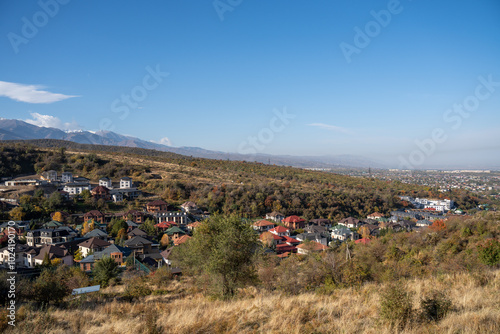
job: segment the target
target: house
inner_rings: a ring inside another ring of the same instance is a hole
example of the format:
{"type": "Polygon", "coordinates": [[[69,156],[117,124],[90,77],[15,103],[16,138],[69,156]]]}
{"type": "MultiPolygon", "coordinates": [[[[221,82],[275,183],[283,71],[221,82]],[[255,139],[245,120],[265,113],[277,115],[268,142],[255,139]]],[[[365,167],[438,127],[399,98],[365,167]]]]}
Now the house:
{"type": "Polygon", "coordinates": [[[416,222],[416,226],[419,227],[428,227],[432,225],[433,223],[431,221],[427,220],[419,220],[416,222]]]}
{"type": "Polygon", "coordinates": [[[120,202],[123,201],[124,197],[122,192],[113,190],[111,190],[110,193],[111,200],[116,203],[116,202],[120,202]]]}
{"type": "Polygon", "coordinates": [[[162,257],[165,264],[169,267],[173,264],[170,259],[171,252],[172,254],[173,247],[170,247],[160,253],[162,257]]]}
{"type": "Polygon", "coordinates": [[[75,183],[86,184],[90,184],[90,179],[84,177],[78,176],[79,177],[74,177],[73,182],[75,183]]]}
{"type": "Polygon", "coordinates": [[[357,219],[352,217],[348,217],[348,218],[343,219],[337,223],[340,225],[341,225],[345,226],[349,228],[355,228],[359,227],[361,222],[357,219]]]}
{"type": "Polygon", "coordinates": [[[144,213],[136,210],[129,210],[122,215],[122,218],[125,220],[131,220],[138,224],[142,224],[144,221],[144,213]]]}
{"type": "Polygon", "coordinates": [[[93,221],[100,224],[104,224],[105,222],[105,215],[101,212],[97,210],[92,210],[84,214],[83,219],[84,217],[84,221],[95,220],[93,221]]]}
{"type": "Polygon", "coordinates": [[[379,226],[372,224],[364,224],[360,229],[358,232],[361,234],[365,233],[361,230],[363,229],[367,229],[369,231],[369,235],[376,236],[380,235],[379,234],[379,226]]]}
{"type": "Polygon", "coordinates": [[[113,259],[121,266],[123,265],[126,259],[132,252],[132,250],[126,247],[121,247],[113,244],[100,251],[88,256],[83,259],[79,262],[81,270],[88,272],[92,270],[94,266],[95,262],[106,256],[113,259]]]}
{"type": "Polygon", "coordinates": [[[310,221],[310,225],[311,224],[324,227],[326,228],[330,228],[332,224],[330,220],[328,219],[313,219],[310,221]]]}
{"type": "Polygon", "coordinates": [[[169,222],[162,222],[155,225],[156,228],[162,230],[166,230],[172,227],[177,225],[176,223],[172,221],[167,221],[169,222]]]}
{"type": "Polygon", "coordinates": [[[268,231],[269,232],[264,232],[260,234],[259,238],[261,242],[265,245],[269,246],[267,247],[276,246],[284,242],[284,237],[278,235],[270,232],[268,231]]]}
{"type": "Polygon", "coordinates": [[[331,235],[332,239],[334,239],[342,241],[352,238],[353,234],[353,232],[348,228],[343,225],[338,225],[332,228],[331,229],[331,235]]]}
{"type": "Polygon", "coordinates": [[[74,182],[73,178],[73,174],[70,172],[63,172],[61,175],[61,182],[64,183],[70,183],[74,182]]]}
{"type": "Polygon", "coordinates": [[[134,229],[139,227],[139,224],[136,223],[130,220],[127,220],[126,223],[128,227],[127,229],[127,233],[128,233],[134,229]]]}
{"type": "Polygon", "coordinates": [[[43,180],[41,180],[39,176],[35,175],[33,176],[20,177],[7,181],[5,181],[5,186],[9,187],[26,186],[36,186],[43,185],[47,184],[47,181],[43,180]]]}
{"type": "Polygon", "coordinates": [[[48,258],[52,261],[56,259],[60,259],[62,263],[72,267],[73,263],[73,257],[68,250],[63,247],[55,245],[45,245],[40,249],[38,255],[34,256],[32,260],[35,266],[42,264],[46,254],[48,254],[48,258]]]}
{"type": "Polygon", "coordinates": [[[168,211],[168,205],[165,201],[161,200],[155,200],[146,204],[146,211],[150,213],[164,213],[168,211]]]}
{"type": "Polygon", "coordinates": [[[384,215],[378,212],[375,212],[367,216],[367,219],[372,219],[377,220],[384,217],[384,215]]]}
{"type": "Polygon", "coordinates": [[[63,226],[63,224],[57,221],[52,220],[52,221],[45,223],[42,226],[42,228],[46,228],[47,229],[51,228],[53,229],[58,228],[63,226]]]}
{"type": "Polygon", "coordinates": [[[268,231],[271,233],[278,236],[290,236],[290,231],[288,228],[281,226],[276,226],[276,227],[268,231]]]}
{"type": "Polygon", "coordinates": [[[98,252],[111,245],[109,242],[100,239],[95,237],[93,237],[79,244],[78,245],[80,252],[84,258],[85,257],[90,253],[93,252],[98,252]]]}
{"type": "Polygon", "coordinates": [[[84,238],[96,238],[100,239],[104,241],[108,241],[109,237],[109,235],[104,231],[100,229],[95,228],[95,229],[89,232],[84,235],[84,238]]]}
{"type": "Polygon", "coordinates": [[[187,227],[188,230],[192,231],[202,225],[202,222],[196,221],[195,222],[188,224],[187,227]]]}
{"type": "Polygon", "coordinates": [[[152,250],[152,242],[140,236],[136,236],[130,239],[129,239],[124,242],[124,246],[129,248],[133,251],[138,254],[146,254],[151,252],[152,250]]]}
{"type": "Polygon", "coordinates": [[[325,233],[303,233],[295,235],[295,238],[300,241],[307,241],[305,240],[314,241],[320,243],[326,246],[328,245],[328,243],[329,235],[325,233]]]}
{"type": "Polygon", "coordinates": [[[52,182],[56,182],[58,179],[58,175],[57,171],[53,170],[50,170],[42,173],[42,177],[46,180],[52,182]]]}
{"type": "Polygon", "coordinates": [[[395,232],[398,232],[404,229],[399,223],[387,223],[385,224],[381,224],[380,229],[386,229],[391,230],[395,232]]]}
{"type": "Polygon", "coordinates": [[[184,235],[178,238],[173,241],[174,245],[174,246],[178,246],[186,242],[190,239],[191,239],[191,237],[187,235],[184,235]]]}
{"type": "Polygon", "coordinates": [[[100,186],[104,187],[108,189],[112,189],[113,188],[112,184],[112,180],[108,177],[103,177],[99,179],[99,186],[100,186]]]}
{"type": "Polygon", "coordinates": [[[266,219],[272,220],[276,222],[280,222],[286,217],[283,214],[275,211],[266,214],[266,219]]]}
{"type": "Polygon", "coordinates": [[[74,182],[70,183],[66,183],[64,186],[63,191],[67,192],[70,195],[76,195],[82,193],[82,191],[87,190],[91,191],[91,185],[87,183],[79,183],[74,182]]]}
{"type": "Polygon", "coordinates": [[[120,188],[122,189],[131,188],[133,187],[132,180],[130,177],[122,177],[120,180],[120,188]]]}
{"type": "Polygon", "coordinates": [[[270,222],[266,220],[259,220],[253,224],[253,229],[257,231],[262,232],[268,231],[271,229],[275,227],[275,223],[270,222]]]}
{"type": "Polygon", "coordinates": [[[305,255],[310,253],[311,252],[318,252],[325,251],[329,249],[329,247],[315,241],[309,241],[311,242],[303,243],[297,245],[297,250],[298,254],[303,254],[305,255]]]}
{"type": "Polygon", "coordinates": [[[304,219],[294,215],[287,217],[282,220],[282,223],[287,227],[294,230],[299,229],[301,229],[305,227],[305,223],[306,221],[304,219]]]}
{"type": "Polygon", "coordinates": [[[181,205],[181,208],[184,212],[189,213],[199,213],[200,211],[198,207],[195,203],[191,201],[187,201],[181,205]]]}
{"type": "Polygon", "coordinates": [[[135,228],[128,232],[128,239],[131,239],[135,237],[142,237],[147,238],[147,233],[144,231],[138,228],[135,228]]]}
{"type": "Polygon", "coordinates": [[[74,232],[70,229],[66,228],[57,228],[53,229],[39,229],[28,232],[26,236],[26,241],[29,246],[39,246],[47,244],[54,244],[66,242],[73,240],[76,236],[76,232],[74,232]]]}
{"type": "Polygon", "coordinates": [[[31,267],[27,261],[27,257],[26,253],[33,249],[33,247],[23,244],[15,243],[14,247],[9,250],[9,246],[0,249],[0,265],[7,266],[7,264],[14,264],[16,268],[27,267],[31,267]]]}
{"type": "Polygon", "coordinates": [[[112,198],[111,197],[109,189],[103,186],[98,186],[91,190],[92,196],[96,199],[103,199],[107,201],[108,201],[112,198]]]}
{"type": "Polygon", "coordinates": [[[327,227],[318,225],[309,225],[311,226],[307,226],[304,228],[304,232],[309,233],[322,233],[329,234],[328,229],[327,227]]]}
{"type": "Polygon", "coordinates": [[[176,239],[181,237],[181,236],[186,234],[186,232],[178,227],[177,226],[173,226],[165,231],[165,233],[169,236],[173,238],[171,239],[175,242],[176,239]]]}

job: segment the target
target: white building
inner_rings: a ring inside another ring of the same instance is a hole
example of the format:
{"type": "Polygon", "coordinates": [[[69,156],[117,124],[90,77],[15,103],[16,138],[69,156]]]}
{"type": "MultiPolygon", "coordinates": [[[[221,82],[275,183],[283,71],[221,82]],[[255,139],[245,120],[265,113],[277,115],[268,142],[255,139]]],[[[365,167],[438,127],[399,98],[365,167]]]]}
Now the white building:
{"type": "Polygon", "coordinates": [[[111,179],[107,177],[102,177],[104,178],[99,179],[99,186],[101,186],[105,187],[109,189],[112,189],[112,181],[111,179]]]}
{"type": "Polygon", "coordinates": [[[91,186],[90,184],[80,183],[68,183],[64,186],[63,190],[69,194],[72,195],[80,194],[83,190],[91,190],[91,186]]]}
{"type": "Polygon", "coordinates": [[[61,175],[61,182],[64,183],[72,183],[73,181],[73,174],[70,172],[63,172],[61,175]]]}
{"type": "Polygon", "coordinates": [[[132,188],[132,179],[129,177],[122,177],[120,180],[120,188],[132,188]]]}

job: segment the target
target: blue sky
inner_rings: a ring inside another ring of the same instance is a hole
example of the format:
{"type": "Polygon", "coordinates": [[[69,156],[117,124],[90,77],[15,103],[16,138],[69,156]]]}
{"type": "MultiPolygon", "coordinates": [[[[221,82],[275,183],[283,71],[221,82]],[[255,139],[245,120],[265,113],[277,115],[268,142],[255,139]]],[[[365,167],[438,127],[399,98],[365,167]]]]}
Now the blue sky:
{"type": "Polygon", "coordinates": [[[232,152],[255,150],[262,153],[301,155],[326,155],[349,154],[361,155],[385,162],[419,168],[450,165],[471,166],[500,166],[500,84],[500,38],[500,3],[496,1],[359,1],[347,0],[314,2],[277,0],[229,1],[105,1],[69,1],[43,0],[39,2],[0,1],[0,117],[28,120],[35,124],[51,125],[66,129],[107,130],[177,146],[194,146],[232,152]],[[469,103],[470,113],[446,113],[454,105],[469,103]],[[441,129],[447,140],[438,142],[431,137],[434,129],[441,129]],[[274,118],[285,111],[292,116],[283,122],[274,118]],[[159,70],[162,74],[156,80],[149,74],[159,70]],[[131,96],[128,106],[121,97],[131,96]],[[353,52],[346,56],[346,45],[353,52]],[[478,88],[481,99],[474,98],[478,88]],[[257,144],[252,144],[251,137],[257,138],[257,144]]]}

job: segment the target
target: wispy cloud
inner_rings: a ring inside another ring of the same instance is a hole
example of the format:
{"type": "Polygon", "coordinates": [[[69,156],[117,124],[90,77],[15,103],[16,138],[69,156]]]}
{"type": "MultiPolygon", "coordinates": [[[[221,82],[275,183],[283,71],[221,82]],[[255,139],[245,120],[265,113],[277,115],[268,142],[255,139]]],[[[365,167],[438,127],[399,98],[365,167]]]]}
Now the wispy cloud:
{"type": "Polygon", "coordinates": [[[167,137],[164,137],[162,138],[158,141],[151,140],[151,142],[164,145],[168,146],[172,146],[172,144],[171,140],[167,137]]]}
{"type": "Polygon", "coordinates": [[[0,96],[4,96],[12,99],[17,101],[31,103],[51,103],[60,101],[77,96],[54,93],[44,90],[43,91],[44,86],[36,85],[30,85],[0,81],[0,96]]]}
{"type": "Polygon", "coordinates": [[[71,122],[63,122],[57,117],[49,115],[45,115],[37,113],[30,113],[32,118],[24,121],[27,123],[41,127],[45,127],[56,128],[67,131],[72,131],[81,130],[81,126],[75,121],[71,122]]]}
{"type": "Polygon", "coordinates": [[[310,123],[312,124],[308,124],[308,126],[318,127],[319,128],[331,131],[339,132],[348,134],[351,133],[350,130],[349,130],[345,128],[333,125],[326,124],[322,123],[310,123]]]}

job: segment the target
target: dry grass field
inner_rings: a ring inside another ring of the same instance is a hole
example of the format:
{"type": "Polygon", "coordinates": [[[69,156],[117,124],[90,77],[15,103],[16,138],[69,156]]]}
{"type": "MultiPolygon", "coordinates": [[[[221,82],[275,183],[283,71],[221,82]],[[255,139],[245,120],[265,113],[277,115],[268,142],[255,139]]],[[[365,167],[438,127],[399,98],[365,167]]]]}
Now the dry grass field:
{"type": "Polygon", "coordinates": [[[328,295],[321,295],[314,292],[291,296],[248,288],[240,292],[237,298],[227,301],[213,300],[197,292],[184,282],[174,281],[159,295],[151,295],[132,302],[113,298],[121,293],[123,286],[108,287],[100,296],[89,297],[85,300],[73,300],[64,307],[51,307],[42,311],[23,307],[18,312],[18,323],[15,328],[9,327],[5,333],[187,333],[399,333],[500,333],[500,271],[496,270],[479,276],[470,274],[444,275],[428,279],[419,279],[404,281],[403,286],[412,296],[414,309],[418,309],[420,300],[432,290],[442,291],[452,302],[452,310],[439,322],[412,321],[402,329],[389,327],[380,317],[380,302],[383,285],[372,283],[365,284],[360,288],[339,289],[328,295]]]}

